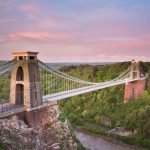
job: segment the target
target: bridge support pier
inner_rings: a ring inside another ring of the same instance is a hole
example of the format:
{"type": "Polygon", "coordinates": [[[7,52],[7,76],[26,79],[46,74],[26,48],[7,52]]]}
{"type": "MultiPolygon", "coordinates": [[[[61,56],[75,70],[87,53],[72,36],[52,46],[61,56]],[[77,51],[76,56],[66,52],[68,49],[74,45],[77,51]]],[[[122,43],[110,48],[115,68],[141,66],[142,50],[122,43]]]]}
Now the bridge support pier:
{"type": "Polygon", "coordinates": [[[26,111],[18,114],[16,115],[28,125],[31,126],[36,126],[41,124],[43,119],[47,117],[49,108],[48,107],[44,107],[46,108],[43,108],[31,111],[26,111]]]}
{"type": "Polygon", "coordinates": [[[48,115],[48,106],[47,108],[43,108],[36,110],[28,112],[25,112],[24,115],[24,119],[25,123],[31,126],[35,126],[41,124],[43,119],[48,115]]]}
{"type": "Polygon", "coordinates": [[[133,98],[136,98],[140,96],[144,91],[146,88],[146,79],[142,79],[144,80],[139,80],[135,81],[125,84],[125,88],[124,99],[124,103],[129,103],[127,102],[133,98]]]}

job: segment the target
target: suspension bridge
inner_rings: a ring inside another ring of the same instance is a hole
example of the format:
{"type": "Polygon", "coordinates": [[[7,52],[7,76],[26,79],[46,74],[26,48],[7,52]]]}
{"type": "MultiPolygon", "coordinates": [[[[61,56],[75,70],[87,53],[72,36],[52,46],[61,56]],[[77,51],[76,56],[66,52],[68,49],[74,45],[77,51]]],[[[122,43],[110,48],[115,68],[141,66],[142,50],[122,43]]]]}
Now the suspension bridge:
{"type": "MultiPolygon", "coordinates": [[[[101,83],[87,81],[71,76],[41,61],[37,57],[38,52],[23,52],[19,53],[13,53],[14,59],[1,66],[0,67],[0,85],[2,85],[0,91],[0,99],[8,99],[9,102],[7,103],[0,104],[0,118],[6,117],[11,115],[16,114],[23,112],[38,112],[38,110],[43,109],[50,106],[56,101],[65,99],[74,96],[101,89],[107,88],[116,85],[125,84],[125,98],[124,102],[128,102],[130,98],[134,97],[138,97],[145,89],[147,74],[145,73],[140,65],[140,63],[133,60],[127,70],[126,70],[117,77],[111,81],[99,82],[101,83]]],[[[29,115],[31,119],[31,115],[29,115]]]]}

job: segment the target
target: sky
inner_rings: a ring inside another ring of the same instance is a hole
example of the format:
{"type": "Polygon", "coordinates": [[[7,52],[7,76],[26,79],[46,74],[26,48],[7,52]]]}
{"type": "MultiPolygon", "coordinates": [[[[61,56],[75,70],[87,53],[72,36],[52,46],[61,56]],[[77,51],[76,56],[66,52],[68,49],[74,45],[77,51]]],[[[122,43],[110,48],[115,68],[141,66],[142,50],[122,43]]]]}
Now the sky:
{"type": "Polygon", "coordinates": [[[46,62],[91,62],[126,61],[134,59],[144,61],[150,61],[150,0],[0,0],[0,59],[4,60],[12,58],[11,52],[30,51],[34,51],[39,52],[39,59],[46,62]]]}

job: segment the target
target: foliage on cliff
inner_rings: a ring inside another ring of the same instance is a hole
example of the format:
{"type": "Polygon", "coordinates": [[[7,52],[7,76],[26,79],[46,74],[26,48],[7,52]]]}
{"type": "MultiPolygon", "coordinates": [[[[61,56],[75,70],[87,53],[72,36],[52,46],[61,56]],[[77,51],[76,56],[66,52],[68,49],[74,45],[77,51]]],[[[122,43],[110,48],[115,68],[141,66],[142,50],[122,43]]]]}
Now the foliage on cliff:
{"type": "Polygon", "coordinates": [[[10,87],[9,89],[10,81],[10,76],[8,75],[4,75],[6,76],[1,76],[0,79],[0,103],[3,102],[8,101],[9,97],[9,93],[10,87]]]}
{"type": "MultiPolygon", "coordinates": [[[[136,99],[132,99],[128,104],[123,104],[124,94],[124,85],[119,85],[96,91],[73,97],[69,98],[64,101],[59,102],[60,106],[64,113],[68,118],[74,125],[86,127],[90,124],[92,128],[102,126],[110,129],[115,128],[120,126],[125,128],[136,133],[132,140],[134,144],[140,145],[146,147],[150,147],[150,76],[147,83],[147,89],[140,97],[136,99]]],[[[61,70],[75,77],[90,81],[97,82],[101,82],[110,80],[118,76],[122,72],[126,70],[131,63],[127,62],[125,63],[119,63],[107,65],[92,66],[84,65],[73,67],[75,66],[69,67],[63,67],[61,70]]],[[[150,73],[150,63],[140,63],[144,69],[144,71],[150,73]]]]}
{"type": "MultiPolygon", "coordinates": [[[[85,128],[90,127],[91,129],[95,129],[95,132],[101,126],[110,129],[118,127],[123,127],[138,134],[133,138],[133,143],[147,147],[150,147],[150,76],[147,83],[147,89],[142,96],[137,99],[133,99],[127,104],[123,104],[124,92],[124,85],[120,85],[111,87],[105,89],[99,90],[70,98],[65,100],[60,101],[60,106],[64,113],[60,119],[64,120],[64,116],[67,116],[71,123],[75,125],[82,126],[85,128]]],[[[125,63],[120,63],[105,65],[100,65],[94,66],[86,65],[63,67],[60,70],[75,77],[85,80],[95,82],[101,82],[108,81],[116,77],[126,70],[130,66],[130,61],[125,63]]],[[[5,77],[0,79],[0,102],[8,100],[9,95],[9,87],[8,87],[10,80],[10,76],[5,77]]],[[[144,70],[150,74],[150,63],[141,63],[144,70]]],[[[45,86],[44,82],[42,86],[45,86]]],[[[61,87],[63,87],[63,82],[61,87]]]]}

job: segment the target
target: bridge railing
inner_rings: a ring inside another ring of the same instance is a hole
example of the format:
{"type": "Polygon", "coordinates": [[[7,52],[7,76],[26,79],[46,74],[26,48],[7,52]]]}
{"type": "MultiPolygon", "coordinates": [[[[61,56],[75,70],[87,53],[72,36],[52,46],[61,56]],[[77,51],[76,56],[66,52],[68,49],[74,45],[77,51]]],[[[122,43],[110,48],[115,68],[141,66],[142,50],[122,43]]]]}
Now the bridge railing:
{"type": "Polygon", "coordinates": [[[17,109],[22,108],[25,106],[23,105],[17,105],[9,103],[2,103],[4,104],[0,104],[0,114],[3,113],[10,111],[16,110],[17,109]]]}

